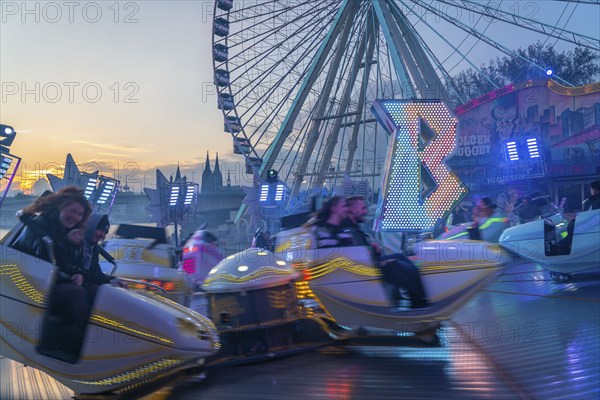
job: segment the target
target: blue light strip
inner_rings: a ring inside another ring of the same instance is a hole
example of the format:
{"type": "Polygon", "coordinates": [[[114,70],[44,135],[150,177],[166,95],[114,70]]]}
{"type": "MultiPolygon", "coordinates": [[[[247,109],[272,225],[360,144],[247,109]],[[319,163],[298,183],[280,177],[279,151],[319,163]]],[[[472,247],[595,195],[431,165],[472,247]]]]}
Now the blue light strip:
{"type": "Polygon", "coordinates": [[[261,185],[259,201],[262,202],[266,202],[268,198],[269,186],[268,184],[265,184],[261,185]]]}
{"type": "Polygon", "coordinates": [[[276,191],[274,200],[277,202],[279,202],[283,200],[284,190],[284,185],[282,184],[278,184],[276,188],[276,191]]]}
{"type": "Polygon", "coordinates": [[[515,161],[519,160],[519,157],[517,149],[516,142],[514,141],[510,141],[512,142],[506,142],[506,146],[509,160],[511,161],[515,161]]]}
{"type": "Polygon", "coordinates": [[[87,182],[86,187],[84,191],[84,197],[88,200],[90,200],[90,198],[96,187],[97,182],[97,178],[90,177],[87,182]]]}
{"type": "Polygon", "coordinates": [[[195,194],[195,187],[196,186],[192,185],[187,186],[187,188],[184,203],[184,205],[191,205],[194,200],[195,194]]]}
{"type": "Polygon", "coordinates": [[[529,153],[530,158],[539,158],[540,156],[537,138],[531,138],[527,139],[527,145],[529,153]]]}
{"type": "Polygon", "coordinates": [[[179,186],[172,186],[171,189],[170,195],[169,206],[176,206],[178,201],[179,193],[179,186]]]}

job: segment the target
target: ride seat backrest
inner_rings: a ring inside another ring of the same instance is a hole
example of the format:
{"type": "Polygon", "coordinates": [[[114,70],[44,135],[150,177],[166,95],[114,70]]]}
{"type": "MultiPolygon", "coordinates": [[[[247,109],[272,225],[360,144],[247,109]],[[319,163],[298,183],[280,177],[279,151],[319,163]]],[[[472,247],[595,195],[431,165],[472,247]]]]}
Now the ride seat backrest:
{"type": "Polygon", "coordinates": [[[556,236],[555,232],[556,228],[554,224],[550,221],[546,219],[544,222],[544,251],[547,256],[554,255],[558,251],[556,248],[556,236]]]}
{"type": "Polygon", "coordinates": [[[550,203],[547,203],[539,207],[540,211],[542,214],[543,215],[550,215],[556,212],[556,210],[554,206],[550,203]]]}
{"type": "Polygon", "coordinates": [[[556,236],[555,235],[555,226],[551,221],[545,220],[544,221],[544,238],[545,242],[554,241],[555,241],[556,236]]]}
{"type": "Polygon", "coordinates": [[[19,222],[18,226],[14,227],[9,234],[10,235],[7,239],[6,241],[7,241],[6,245],[9,247],[13,248],[16,241],[19,237],[23,231],[25,227],[25,223],[19,222]]]}

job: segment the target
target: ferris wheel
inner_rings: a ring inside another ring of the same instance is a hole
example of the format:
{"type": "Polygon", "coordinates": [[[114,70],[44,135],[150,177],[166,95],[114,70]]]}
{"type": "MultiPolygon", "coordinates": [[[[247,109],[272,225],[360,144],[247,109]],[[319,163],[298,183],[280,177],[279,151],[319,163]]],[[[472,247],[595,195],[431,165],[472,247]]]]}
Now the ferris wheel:
{"type": "MultiPolygon", "coordinates": [[[[579,46],[600,51],[597,34],[578,33],[569,26],[574,12],[587,12],[597,16],[599,6],[596,0],[577,1],[511,2],[507,5],[494,1],[350,0],[215,0],[213,35],[214,78],[218,93],[218,106],[224,114],[224,130],[233,137],[234,151],[245,158],[247,171],[264,178],[269,169],[279,170],[279,177],[290,185],[292,198],[302,190],[340,184],[345,175],[378,186],[389,138],[386,131],[379,126],[369,110],[375,99],[439,98],[450,102],[449,76],[460,68],[478,66],[492,58],[474,62],[477,54],[514,55],[516,46],[507,42],[509,30],[519,32],[521,46],[538,41],[572,48],[579,46]],[[548,13],[548,7],[555,7],[554,13],[548,13]]],[[[531,62],[534,69],[546,67],[531,62]]]]}

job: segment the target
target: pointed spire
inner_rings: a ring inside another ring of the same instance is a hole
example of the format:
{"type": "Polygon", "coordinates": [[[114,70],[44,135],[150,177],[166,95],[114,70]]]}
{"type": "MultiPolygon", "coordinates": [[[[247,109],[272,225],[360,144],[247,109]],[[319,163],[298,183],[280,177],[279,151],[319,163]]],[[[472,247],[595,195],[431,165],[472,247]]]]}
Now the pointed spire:
{"type": "Polygon", "coordinates": [[[217,151],[216,156],[215,166],[214,173],[217,174],[215,173],[220,173],[219,162],[218,153],[217,151]]]}
{"type": "Polygon", "coordinates": [[[220,170],[218,158],[218,154],[217,152],[216,158],[216,162],[214,170],[213,177],[214,181],[213,182],[214,186],[214,190],[218,192],[219,188],[223,187],[223,179],[222,174],[220,170]]]}
{"type": "Polygon", "coordinates": [[[209,156],[209,152],[207,151],[205,166],[204,173],[211,173],[210,163],[209,156]]]}
{"type": "Polygon", "coordinates": [[[210,165],[209,154],[207,150],[206,162],[205,164],[205,168],[202,174],[202,192],[205,193],[210,193],[214,192],[214,179],[213,175],[211,171],[210,165]]]}
{"type": "Polygon", "coordinates": [[[181,174],[180,170],[179,161],[178,164],[175,176],[175,181],[177,181],[181,179],[181,174]]]}

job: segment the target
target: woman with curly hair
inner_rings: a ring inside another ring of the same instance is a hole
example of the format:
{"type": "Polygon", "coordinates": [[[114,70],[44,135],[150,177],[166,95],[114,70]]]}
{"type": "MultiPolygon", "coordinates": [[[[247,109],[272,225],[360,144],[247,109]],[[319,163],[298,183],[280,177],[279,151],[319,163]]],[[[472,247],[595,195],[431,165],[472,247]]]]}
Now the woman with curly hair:
{"type": "Polygon", "coordinates": [[[26,226],[12,246],[16,249],[47,261],[52,262],[44,238],[49,237],[54,244],[54,251],[59,273],[55,285],[50,292],[49,314],[60,317],[61,321],[66,324],[85,324],[91,310],[91,301],[83,282],[82,269],[76,264],[80,263],[83,248],[81,242],[83,229],[92,211],[91,207],[82,190],[74,186],[68,186],[55,193],[46,194],[39,198],[31,205],[25,208],[20,218],[25,222],[26,226]]]}
{"type": "Polygon", "coordinates": [[[71,243],[68,239],[69,232],[74,229],[83,229],[92,211],[89,202],[84,196],[82,190],[74,186],[68,186],[55,193],[46,194],[39,198],[31,205],[24,209],[21,219],[27,221],[25,228],[12,247],[19,250],[50,262],[50,256],[42,237],[48,236],[54,243],[57,263],[60,267],[67,268],[65,264],[75,262],[69,259],[70,255],[68,249],[71,243]]]}

